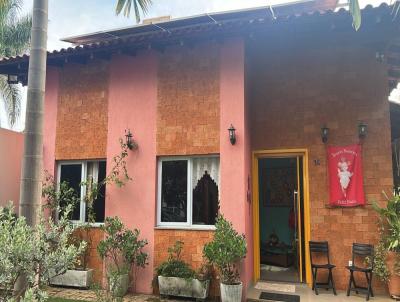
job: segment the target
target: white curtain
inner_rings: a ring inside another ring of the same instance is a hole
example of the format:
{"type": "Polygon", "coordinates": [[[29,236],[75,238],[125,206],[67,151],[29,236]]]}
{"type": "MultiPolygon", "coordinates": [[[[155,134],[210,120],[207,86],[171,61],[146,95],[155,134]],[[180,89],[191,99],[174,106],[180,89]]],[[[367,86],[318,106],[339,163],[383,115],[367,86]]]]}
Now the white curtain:
{"type": "Polygon", "coordinates": [[[214,181],[217,185],[219,188],[219,181],[220,177],[219,173],[220,162],[219,157],[199,157],[201,158],[197,158],[193,159],[193,169],[192,188],[194,189],[196,186],[199,180],[202,178],[206,171],[209,175],[214,181]]]}

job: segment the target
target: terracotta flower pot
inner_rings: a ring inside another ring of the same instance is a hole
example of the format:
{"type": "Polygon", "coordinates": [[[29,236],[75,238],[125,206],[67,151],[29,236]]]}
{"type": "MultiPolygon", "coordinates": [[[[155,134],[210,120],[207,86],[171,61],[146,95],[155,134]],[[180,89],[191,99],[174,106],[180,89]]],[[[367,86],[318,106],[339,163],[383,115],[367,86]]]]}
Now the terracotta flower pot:
{"type": "Polygon", "coordinates": [[[400,276],[396,274],[395,274],[394,270],[396,259],[399,255],[398,256],[396,252],[388,252],[386,262],[389,272],[389,277],[388,286],[389,292],[391,297],[398,298],[400,297],[400,276]]]}

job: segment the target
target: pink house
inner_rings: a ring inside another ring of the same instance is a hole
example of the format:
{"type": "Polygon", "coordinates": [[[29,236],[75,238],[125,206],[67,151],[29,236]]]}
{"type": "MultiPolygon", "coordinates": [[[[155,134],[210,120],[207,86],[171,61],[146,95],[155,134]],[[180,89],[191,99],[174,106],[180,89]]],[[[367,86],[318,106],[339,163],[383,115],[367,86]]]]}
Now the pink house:
{"type": "MultiPolygon", "coordinates": [[[[67,180],[74,186],[90,175],[100,179],[109,171],[113,158],[120,150],[118,139],[129,129],[138,148],[129,151],[127,165],[132,181],[122,188],[107,186],[104,198],[95,205],[99,224],[107,216],[118,216],[130,228],[138,228],[148,241],[149,265],[138,273],[137,292],[150,293],[155,267],[167,257],[167,248],[177,240],[184,241],[184,258],[196,268],[202,263],[202,246],[212,238],[217,208],[247,240],[248,252],[240,270],[245,291],[257,280],[311,283],[308,240],[329,240],[333,262],[337,265],[334,276],[338,289],[347,287],[348,275],[346,270],[353,242],[376,243],[379,235],[376,225],[376,216],[370,205],[372,200],[383,201],[380,191],[393,189],[391,140],[400,137],[400,132],[390,126],[400,116],[389,107],[388,94],[397,83],[399,46],[394,40],[398,21],[392,22],[388,5],[363,10],[363,25],[357,33],[351,28],[351,16],[345,10],[329,11],[318,0],[302,4],[213,14],[149,24],[65,39],[75,46],[48,53],[45,110],[44,167],[60,181],[67,180]],[[328,206],[329,192],[327,176],[326,145],[344,146],[362,142],[363,184],[367,205],[362,207],[334,208],[328,206]],[[368,135],[360,139],[358,129],[361,122],[368,126],[368,135]],[[321,127],[329,128],[326,144],[321,138],[321,127]],[[228,129],[233,125],[236,141],[232,143],[228,129]],[[280,245],[271,250],[271,240],[280,245]]],[[[22,56],[0,60],[0,74],[17,74],[22,83],[26,77],[29,56],[22,56]]],[[[91,262],[97,281],[103,277],[103,265],[93,249],[91,262]]],[[[74,220],[85,220],[84,201],[74,212],[74,220]]],[[[377,291],[383,285],[376,283],[377,291]]]]}
{"type": "Polygon", "coordinates": [[[8,201],[12,201],[16,202],[15,206],[18,207],[20,179],[21,175],[21,168],[23,144],[23,134],[18,132],[12,131],[6,129],[0,128],[0,168],[1,166],[0,175],[0,205],[4,206],[8,201]]]}

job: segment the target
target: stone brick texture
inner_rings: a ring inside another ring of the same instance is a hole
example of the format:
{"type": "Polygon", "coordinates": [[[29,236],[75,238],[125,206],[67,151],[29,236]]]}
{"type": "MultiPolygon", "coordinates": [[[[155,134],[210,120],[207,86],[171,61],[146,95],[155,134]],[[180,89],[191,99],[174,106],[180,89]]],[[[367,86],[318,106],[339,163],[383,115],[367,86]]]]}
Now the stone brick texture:
{"type": "Polygon", "coordinates": [[[185,47],[169,48],[159,57],[158,86],[157,127],[157,155],[177,155],[219,153],[219,53],[217,44],[201,44],[193,48],[185,47]]]}
{"type": "MultiPolygon", "coordinates": [[[[357,45],[350,37],[341,38],[333,32],[328,35],[304,37],[300,35],[284,41],[277,39],[270,43],[272,37],[259,37],[258,42],[247,48],[248,84],[251,115],[252,150],[307,148],[309,152],[309,182],[311,225],[311,240],[329,240],[332,262],[338,266],[333,272],[338,289],[346,289],[349,275],[345,268],[351,258],[351,248],[353,242],[376,244],[379,236],[377,225],[377,217],[370,205],[374,201],[383,204],[382,189],[388,193],[392,192],[392,168],[388,90],[386,76],[386,65],[375,61],[375,49],[367,42],[357,41],[357,45]],[[325,124],[330,128],[328,145],[347,145],[359,142],[357,125],[360,120],[368,124],[368,135],[362,142],[364,184],[367,206],[352,208],[331,208],[327,206],[329,197],[327,173],[326,146],[321,142],[320,127],[325,124]]],[[[382,284],[376,282],[375,287],[382,289],[382,284]]]]}
{"type": "Polygon", "coordinates": [[[81,263],[83,263],[83,258],[87,259],[86,267],[94,270],[93,275],[93,280],[95,284],[102,284],[103,280],[103,273],[104,269],[103,262],[97,251],[97,246],[104,237],[104,233],[99,227],[95,227],[87,229],[77,229],[74,234],[76,239],[83,240],[87,242],[87,251],[86,249],[87,257],[82,256],[80,259],[81,263]]]}
{"type": "Polygon", "coordinates": [[[94,61],[85,65],[71,64],[67,64],[61,69],[60,80],[60,89],[58,103],[58,111],[56,133],[56,147],[55,154],[56,160],[91,159],[106,157],[107,127],[107,114],[108,104],[107,100],[108,90],[108,63],[100,61],[94,61]]]}

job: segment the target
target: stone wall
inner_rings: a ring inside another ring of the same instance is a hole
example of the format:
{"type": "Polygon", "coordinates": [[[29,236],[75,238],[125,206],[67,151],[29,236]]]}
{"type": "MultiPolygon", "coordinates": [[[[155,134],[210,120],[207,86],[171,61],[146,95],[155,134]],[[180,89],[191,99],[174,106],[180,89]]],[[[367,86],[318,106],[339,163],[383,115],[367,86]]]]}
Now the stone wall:
{"type": "Polygon", "coordinates": [[[219,153],[219,54],[217,45],[211,44],[202,44],[195,47],[169,48],[159,57],[158,84],[157,127],[157,155],[178,155],[219,153]]]}
{"type": "Polygon", "coordinates": [[[108,89],[108,64],[104,62],[95,61],[86,65],[69,64],[65,65],[60,74],[60,86],[59,90],[55,156],[57,160],[87,159],[106,158],[107,131],[108,89]]]}
{"type": "Polygon", "coordinates": [[[391,192],[392,184],[392,161],[391,157],[388,91],[385,65],[375,61],[375,50],[366,43],[358,42],[356,47],[352,40],[342,40],[331,32],[328,36],[315,38],[318,43],[303,38],[258,44],[256,48],[249,47],[247,55],[251,67],[248,80],[250,93],[252,146],[252,150],[299,148],[307,148],[309,152],[309,182],[311,225],[311,240],[329,240],[333,264],[337,265],[334,276],[338,288],[343,289],[347,286],[348,276],[345,266],[351,258],[351,247],[353,242],[368,243],[376,243],[379,236],[376,224],[376,216],[371,207],[372,201],[383,201],[382,191],[391,192]],[[328,145],[347,145],[359,142],[357,127],[360,120],[368,123],[368,134],[362,145],[365,195],[368,205],[364,207],[352,208],[331,208],[327,206],[329,196],[327,175],[326,146],[321,142],[320,129],[325,123],[330,129],[328,145]]]}

